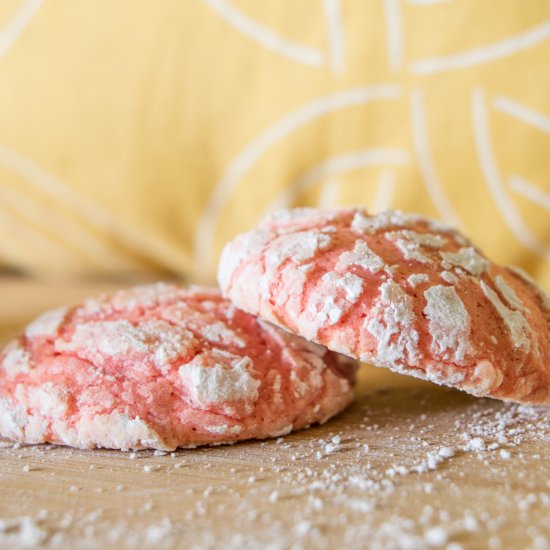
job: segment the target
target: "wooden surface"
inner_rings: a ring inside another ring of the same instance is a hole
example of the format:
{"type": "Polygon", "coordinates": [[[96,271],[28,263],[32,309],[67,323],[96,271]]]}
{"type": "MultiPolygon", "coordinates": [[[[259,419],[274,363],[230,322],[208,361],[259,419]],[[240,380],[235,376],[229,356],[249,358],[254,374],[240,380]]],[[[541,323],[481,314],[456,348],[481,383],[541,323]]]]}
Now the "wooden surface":
{"type": "MultiPolygon", "coordinates": [[[[364,367],[353,406],[325,425],[275,440],[182,451],[160,457],[150,452],[80,451],[53,446],[19,447],[0,440],[0,548],[35,547],[70,548],[273,548],[407,548],[493,548],[550,549],[550,411],[479,399],[369,367],[364,367]]],[[[60,305],[114,286],[105,283],[51,284],[0,278],[0,335],[3,339],[46,307],[60,305]]]]}

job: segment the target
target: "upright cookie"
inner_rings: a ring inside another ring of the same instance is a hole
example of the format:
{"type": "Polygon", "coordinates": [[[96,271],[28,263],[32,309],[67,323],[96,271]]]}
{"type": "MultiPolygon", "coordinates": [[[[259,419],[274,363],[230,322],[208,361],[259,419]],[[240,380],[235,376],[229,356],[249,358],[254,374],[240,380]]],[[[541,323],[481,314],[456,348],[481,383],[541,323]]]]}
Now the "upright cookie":
{"type": "Polygon", "coordinates": [[[390,211],[371,216],[361,209],[327,210],[297,209],[279,212],[268,218],[256,230],[239,236],[226,246],[221,258],[218,276],[222,292],[239,307],[331,349],[376,365],[461,389],[476,395],[530,403],[550,403],[550,299],[519,269],[496,266],[459,233],[441,224],[419,216],[390,211]]]}
{"type": "Polygon", "coordinates": [[[148,448],[168,450],[205,444],[217,444],[252,438],[263,438],[282,435],[316,422],[323,422],[341,410],[351,401],[356,362],[279,329],[235,308],[215,290],[158,284],[118,292],[71,308],[63,308],[46,313],[29,325],[21,336],[10,343],[0,355],[0,435],[25,443],[49,442],[84,448],[102,447],[126,450],[148,448]]]}

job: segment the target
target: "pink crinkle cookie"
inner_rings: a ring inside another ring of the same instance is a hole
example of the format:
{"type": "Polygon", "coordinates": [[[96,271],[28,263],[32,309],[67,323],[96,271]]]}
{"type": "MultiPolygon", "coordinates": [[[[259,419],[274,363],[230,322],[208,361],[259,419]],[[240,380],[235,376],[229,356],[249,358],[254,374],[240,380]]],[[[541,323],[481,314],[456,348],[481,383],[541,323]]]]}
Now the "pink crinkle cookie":
{"type": "Polygon", "coordinates": [[[215,290],[158,284],[118,292],[74,307],[50,311],[28,325],[24,333],[5,348],[0,356],[0,435],[25,443],[49,442],[83,448],[104,447],[124,450],[150,448],[168,450],[205,444],[217,444],[252,438],[276,437],[317,422],[323,422],[343,409],[351,400],[356,363],[262,321],[234,307],[215,290]]]}
{"type": "Polygon", "coordinates": [[[463,236],[446,226],[419,216],[390,211],[371,216],[361,209],[326,210],[298,209],[278,212],[265,220],[256,230],[239,236],[226,246],[222,255],[218,276],[222,292],[239,307],[340,353],[400,372],[461,389],[476,395],[530,403],[550,403],[550,299],[520,269],[500,267],[491,262],[463,236]]]}

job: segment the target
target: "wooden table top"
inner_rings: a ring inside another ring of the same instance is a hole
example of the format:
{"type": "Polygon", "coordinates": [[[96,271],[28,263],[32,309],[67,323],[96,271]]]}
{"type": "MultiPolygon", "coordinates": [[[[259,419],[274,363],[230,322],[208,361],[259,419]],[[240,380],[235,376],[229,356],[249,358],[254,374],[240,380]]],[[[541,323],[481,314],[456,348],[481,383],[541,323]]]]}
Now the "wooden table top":
{"type": "MultiPolygon", "coordinates": [[[[215,548],[232,549],[341,548],[406,549],[437,548],[550,549],[550,410],[481,399],[365,365],[362,371],[354,404],[330,422],[275,440],[250,442],[164,454],[149,452],[82,451],[54,446],[17,446],[0,439],[0,548],[215,548]]],[[[3,340],[45,308],[71,302],[116,286],[108,283],[49,283],[7,278],[0,279],[0,336],[3,340]]]]}

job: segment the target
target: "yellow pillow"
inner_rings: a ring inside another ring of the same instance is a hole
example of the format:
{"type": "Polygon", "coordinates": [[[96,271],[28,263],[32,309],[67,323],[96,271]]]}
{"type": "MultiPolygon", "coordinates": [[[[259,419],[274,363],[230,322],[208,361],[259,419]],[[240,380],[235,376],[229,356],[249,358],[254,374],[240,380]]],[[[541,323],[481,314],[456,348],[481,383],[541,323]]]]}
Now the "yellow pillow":
{"type": "Polygon", "coordinates": [[[195,280],[213,280],[217,257],[224,242],[277,206],[362,204],[373,210],[393,208],[424,213],[458,225],[497,261],[522,265],[550,290],[550,3],[545,0],[368,0],[303,0],[299,2],[243,0],[134,0],[130,2],[71,0],[4,0],[0,5],[0,262],[42,274],[108,273],[141,270],[172,271],[195,280]]]}

